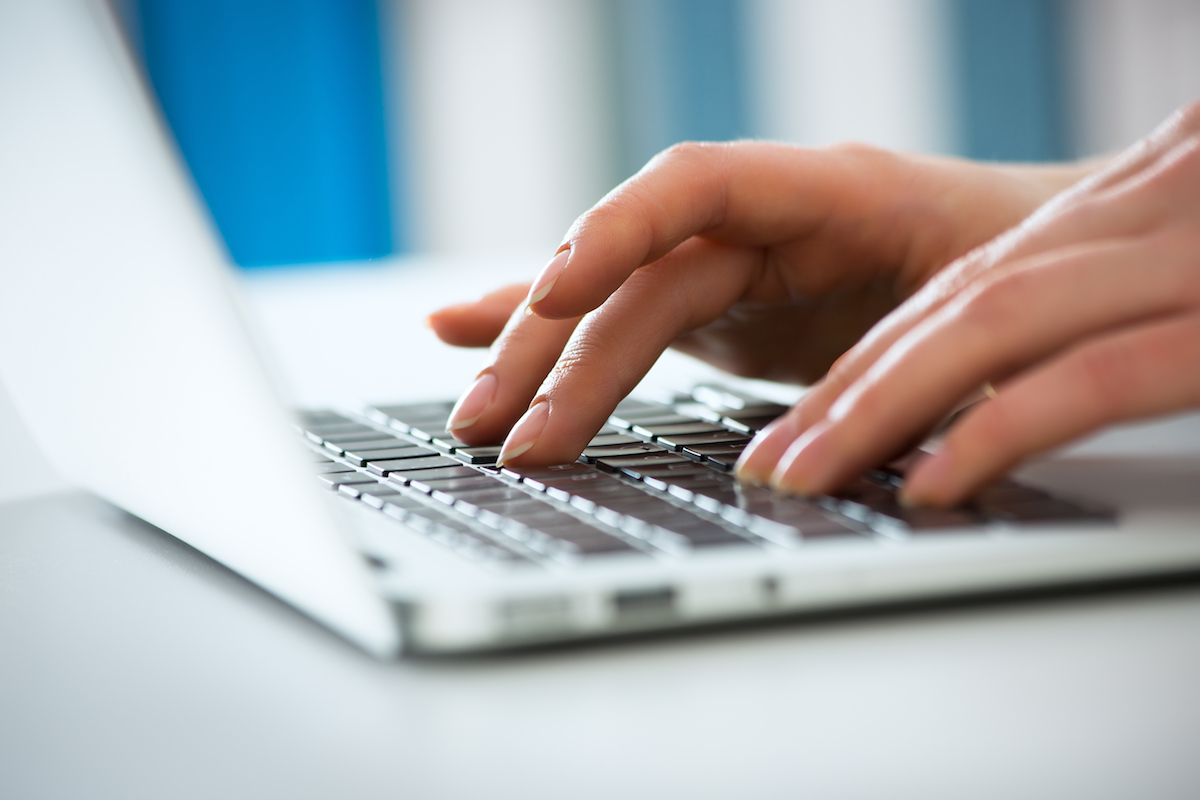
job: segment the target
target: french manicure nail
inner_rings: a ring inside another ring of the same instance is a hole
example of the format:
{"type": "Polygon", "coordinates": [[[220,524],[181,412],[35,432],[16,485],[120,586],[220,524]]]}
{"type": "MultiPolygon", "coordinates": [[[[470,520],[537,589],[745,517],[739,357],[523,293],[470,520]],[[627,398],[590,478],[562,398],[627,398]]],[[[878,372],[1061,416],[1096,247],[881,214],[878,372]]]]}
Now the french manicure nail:
{"type": "Polygon", "coordinates": [[[765,485],[780,457],[797,434],[787,414],[769,424],[755,437],[739,459],[735,469],[736,477],[743,482],[758,485],[765,485]]]}
{"type": "Polygon", "coordinates": [[[770,485],[777,490],[801,494],[807,496],[823,491],[822,480],[830,471],[831,461],[829,428],[828,423],[820,423],[807,431],[789,447],[780,459],[770,478],[770,485]]]}
{"type": "Polygon", "coordinates": [[[553,288],[566,265],[571,251],[567,249],[557,254],[544,268],[531,288],[527,306],[527,310],[546,297],[553,288]]]}
{"type": "Polygon", "coordinates": [[[549,401],[541,401],[530,408],[511,430],[502,447],[498,460],[498,464],[504,464],[530,450],[537,442],[548,420],[549,401]]]}
{"type": "Polygon", "coordinates": [[[453,431],[469,427],[476,423],[494,400],[498,383],[496,376],[489,372],[479,376],[476,380],[459,399],[449,417],[449,430],[453,431]]]}

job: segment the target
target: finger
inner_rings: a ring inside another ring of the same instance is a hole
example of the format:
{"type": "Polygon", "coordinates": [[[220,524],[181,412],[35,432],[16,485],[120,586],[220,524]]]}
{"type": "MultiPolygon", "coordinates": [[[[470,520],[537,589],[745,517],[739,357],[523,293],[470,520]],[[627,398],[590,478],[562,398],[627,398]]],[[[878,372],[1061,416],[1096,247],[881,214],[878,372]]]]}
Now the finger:
{"type": "Polygon", "coordinates": [[[1070,343],[1125,324],[1177,312],[1200,299],[1200,282],[1194,275],[1190,254],[1140,240],[1100,243],[1046,254],[979,286],[943,308],[907,334],[828,409],[819,444],[814,452],[797,447],[782,458],[771,479],[782,487],[806,493],[826,493],[880,461],[904,442],[928,429],[982,383],[1010,373],[1047,356],[1070,343]],[[1148,260],[1161,265],[1130,280],[1130,267],[1148,260]]]}
{"type": "Polygon", "coordinates": [[[1064,208],[1063,196],[1042,209],[1022,225],[943,270],[865,336],[863,340],[834,364],[826,378],[802,399],[795,413],[813,422],[823,419],[833,404],[889,351],[901,338],[983,279],[1012,270],[1021,260],[1040,253],[1098,239],[1108,239],[1139,234],[1172,209],[1171,199],[1200,173],[1200,151],[1191,138],[1167,148],[1156,149],[1148,167],[1093,197],[1077,198],[1064,208]]]}
{"type": "Polygon", "coordinates": [[[547,320],[525,313],[525,306],[522,302],[509,318],[504,329],[492,345],[488,364],[457,402],[449,419],[450,428],[459,440],[472,445],[498,444],[526,409],[531,399],[561,354],[579,320],[547,320]]]}
{"type": "Polygon", "coordinates": [[[662,353],[676,338],[715,319],[743,294],[762,258],[760,249],[736,248],[695,238],[631,278],[601,308],[585,316],[524,417],[507,436],[501,456],[502,463],[521,465],[560,463],[574,460],[617,405],[638,383],[662,353]]]}
{"type": "Polygon", "coordinates": [[[426,322],[439,338],[448,344],[463,347],[485,347],[491,345],[504,328],[509,318],[528,294],[529,283],[519,283],[505,286],[488,294],[476,301],[454,305],[437,310],[427,317],[426,322]]]}
{"type": "Polygon", "coordinates": [[[1200,405],[1200,316],[1188,315],[1138,325],[1082,344],[1001,388],[995,400],[982,404],[949,434],[936,454],[918,463],[910,473],[903,493],[906,503],[947,506],[961,501],[1029,456],[1063,444],[1111,423],[1161,415],[1200,405]]]}
{"type": "MultiPolygon", "coordinates": [[[[535,313],[553,319],[581,314],[600,306],[637,268],[655,261],[694,235],[749,246],[765,246],[812,234],[835,211],[854,218],[893,219],[901,211],[894,192],[882,192],[879,187],[904,183],[895,177],[905,170],[900,157],[868,148],[810,149],[765,142],[687,143],[666,150],[575,222],[559,252],[534,283],[529,300],[535,313]]],[[[876,244],[882,260],[899,263],[904,257],[904,244],[899,238],[876,244]]]]}

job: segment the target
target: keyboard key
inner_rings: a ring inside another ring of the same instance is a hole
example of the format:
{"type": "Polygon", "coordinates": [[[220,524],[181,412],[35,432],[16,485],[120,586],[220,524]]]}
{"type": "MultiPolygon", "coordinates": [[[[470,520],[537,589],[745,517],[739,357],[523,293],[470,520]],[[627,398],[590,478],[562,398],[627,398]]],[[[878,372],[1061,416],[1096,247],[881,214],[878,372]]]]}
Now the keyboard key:
{"type": "Polygon", "coordinates": [[[454,452],[454,457],[459,460],[469,464],[494,464],[497,460],[499,454],[501,450],[501,446],[492,446],[464,447],[460,445],[454,452]]]}
{"type": "Polygon", "coordinates": [[[636,455],[601,458],[596,461],[597,466],[608,471],[615,471],[625,468],[632,468],[652,466],[663,466],[675,463],[683,463],[687,461],[684,457],[667,451],[638,456],[636,455]]]}
{"type": "Polygon", "coordinates": [[[751,436],[756,434],[776,419],[778,415],[766,415],[764,416],[750,416],[746,417],[738,416],[726,416],[721,419],[721,424],[733,430],[745,433],[751,436]]]}
{"type": "Polygon", "coordinates": [[[411,481],[410,486],[424,493],[429,493],[436,489],[450,493],[465,491],[489,489],[502,485],[493,478],[474,470],[466,470],[470,474],[460,477],[428,478],[422,477],[416,480],[411,481]]]}
{"type": "Polygon", "coordinates": [[[394,469],[389,472],[389,478],[406,482],[414,489],[426,493],[433,490],[435,482],[448,479],[483,479],[494,483],[493,479],[488,478],[475,469],[457,464],[450,459],[445,459],[456,465],[439,468],[415,470],[394,469]]]}
{"type": "Polygon", "coordinates": [[[510,468],[503,468],[500,473],[512,479],[520,480],[529,487],[539,491],[544,491],[546,487],[545,480],[582,474],[597,474],[596,468],[578,463],[571,463],[544,467],[510,468]]]}
{"type": "Polygon", "coordinates": [[[598,447],[616,445],[636,444],[642,442],[638,438],[622,433],[601,433],[596,436],[588,443],[588,447],[598,447]]]}
{"type": "Polygon", "coordinates": [[[459,465],[461,463],[447,457],[435,454],[431,455],[415,454],[410,453],[391,458],[373,457],[367,460],[366,468],[375,475],[385,476],[396,471],[407,471],[459,465]]]}
{"type": "Polygon", "coordinates": [[[719,425],[699,420],[690,420],[681,423],[663,424],[656,424],[642,423],[634,425],[631,430],[633,434],[650,439],[660,436],[666,436],[690,434],[717,433],[727,433],[726,429],[719,425]]]}
{"type": "Polygon", "coordinates": [[[638,441],[634,444],[611,445],[594,447],[590,446],[583,451],[581,455],[582,460],[587,463],[595,463],[598,459],[632,455],[643,455],[649,453],[659,453],[664,452],[663,448],[647,443],[638,441]]]}
{"type": "MultiPolygon", "coordinates": [[[[427,447],[397,440],[394,447],[387,449],[367,451],[359,454],[365,461],[377,461],[421,457],[440,456],[442,455],[427,447]]],[[[348,454],[352,455],[356,452],[351,448],[348,454]]]]}
{"type": "Polygon", "coordinates": [[[661,411],[653,411],[624,414],[615,414],[609,418],[609,424],[626,431],[636,425],[659,425],[682,424],[696,422],[694,418],[678,414],[668,407],[661,411]]]}
{"type": "Polygon", "coordinates": [[[412,443],[394,436],[386,436],[376,431],[374,436],[378,437],[360,440],[327,440],[324,444],[325,448],[336,452],[343,452],[347,451],[362,452],[388,449],[411,445],[412,443]]]}
{"type": "Polygon", "coordinates": [[[655,439],[655,443],[672,450],[678,451],[685,447],[714,444],[747,444],[752,440],[741,433],[728,431],[722,428],[720,431],[704,433],[671,435],[661,436],[655,439]]]}
{"type": "Polygon", "coordinates": [[[334,473],[319,475],[318,479],[327,489],[336,490],[339,486],[349,484],[373,484],[378,481],[372,476],[357,472],[352,472],[348,473],[334,473]]]}
{"type": "Polygon", "coordinates": [[[454,407],[452,402],[433,402],[425,403],[376,406],[372,408],[374,415],[387,420],[395,427],[397,422],[403,430],[415,422],[424,422],[437,417],[447,418],[454,407]]]}
{"type": "MultiPolygon", "coordinates": [[[[445,456],[436,455],[422,458],[410,458],[370,462],[367,467],[372,473],[390,477],[399,475],[417,477],[419,473],[449,468],[466,470],[470,468],[461,466],[460,462],[445,456]]],[[[458,474],[450,474],[443,477],[458,477],[458,474]]]]}
{"type": "Polygon", "coordinates": [[[317,465],[317,473],[346,472],[354,471],[354,467],[340,462],[331,461],[327,461],[317,465]]]}
{"type": "Polygon", "coordinates": [[[448,419],[439,419],[429,423],[412,426],[408,432],[412,436],[416,438],[428,441],[436,438],[440,438],[448,440],[452,442],[457,442],[452,433],[446,430],[448,419]]]}

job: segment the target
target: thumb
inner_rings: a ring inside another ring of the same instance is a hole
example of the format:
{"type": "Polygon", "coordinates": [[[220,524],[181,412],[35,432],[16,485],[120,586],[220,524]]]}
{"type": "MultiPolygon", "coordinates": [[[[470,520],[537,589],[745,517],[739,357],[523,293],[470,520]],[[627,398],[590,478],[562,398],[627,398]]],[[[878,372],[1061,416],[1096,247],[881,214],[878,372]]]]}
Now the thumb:
{"type": "Polygon", "coordinates": [[[427,316],[426,323],[443,342],[460,347],[487,347],[498,337],[510,317],[525,300],[529,293],[530,283],[519,283],[506,286],[492,292],[475,301],[449,306],[438,310],[427,316]]]}

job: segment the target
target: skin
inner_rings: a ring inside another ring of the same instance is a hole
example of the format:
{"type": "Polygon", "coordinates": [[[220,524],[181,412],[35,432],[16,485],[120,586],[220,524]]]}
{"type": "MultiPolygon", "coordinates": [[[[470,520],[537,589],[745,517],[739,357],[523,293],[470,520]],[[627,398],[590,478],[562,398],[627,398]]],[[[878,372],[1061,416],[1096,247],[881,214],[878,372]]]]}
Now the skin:
{"type": "Polygon", "coordinates": [[[1120,420],[1156,415],[1200,405],[1200,108],[1199,104],[1180,111],[1144,140],[1112,160],[1050,167],[1004,166],[893,153],[859,145],[814,149],[759,142],[678,145],[664,152],[575,222],[556,259],[531,286],[506,287],[475,302],[440,310],[428,321],[441,338],[456,345],[492,347],[482,381],[459,402],[456,436],[473,445],[506,440],[502,460],[518,465],[570,462],[666,347],[675,347],[739,375],[814,384],[797,406],[756,438],[738,466],[741,479],[804,495],[832,491],[861,472],[909,448],[990,381],[995,397],[957,416],[938,451],[911,466],[904,496],[908,502],[944,506],[958,502],[1025,458],[1120,420]]]}

